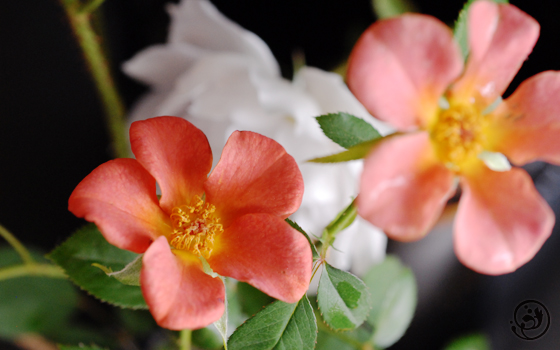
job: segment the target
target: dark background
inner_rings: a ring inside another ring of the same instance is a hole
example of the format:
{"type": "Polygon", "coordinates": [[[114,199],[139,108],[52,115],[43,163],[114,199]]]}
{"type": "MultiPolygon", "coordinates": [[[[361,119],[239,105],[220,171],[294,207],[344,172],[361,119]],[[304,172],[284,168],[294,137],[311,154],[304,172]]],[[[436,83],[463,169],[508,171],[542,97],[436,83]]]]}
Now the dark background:
{"type": "MultiPolygon", "coordinates": [[[[25,243],[49,251],[85,223],[67,212],[67,200],[74,187],[95,167],[111,158],[101,106],[61,7],[56,0],[36,0],[14,1],[2,0],[0,8],[0,222],[25,243]]],[[[420,285],[418,311],[411,327],[403,339],[391,349],[440,349],[452,338],[482,329],[490,336],[494,349],[557,349],[560,342],[560,300],[560,269],[559,234],[556,230],[535,259],[514,273],[498,277],[481,276],[463,267],[453,257],[440,263],[450,265],[450,269],[438,279],[442,283],[428,292],[420,285]],[[524,299],[537,299],[546,305],[552,316],[552,325],[546,336],[535,342],[520,341],[508,329],[515,306],[524,299]]],[[[368,0],[237,0],[213,0],[214,4],[228,17],[261,37],[270,47],[281,66],[285,77],[291,77],[292,52],[298,50],[304,53],[308,65],[331,70],[343,61],[360,33],[375,20],[368,0]]],[[[165,41],[168,21],[163,0],[106,0],[99,19],[105,29],[104,41],[119,88],[129,107],[146,89],[120,74],[119,65],[147,46],[165,41]]],[[[538,20],[541,25],[541,36],[532,54],[512,83],[512,87],[539,71],[560,68],[560,11],[556,0],[522,1],[510,1],[538,20]]],[[[537,163],[530,168],[539,189],[558,214],[560,177],[557,167],[537,163]]],[[[449,24],[453,23],[463,3],[459,0],[416,1],[421,12],[433,15],[449,24]]],[[[406,254],[413,249],[425,249],[436,237],[405,246],[391,243],[389,249],[399,253],[405,262],[417,262],[406,254]]],[[[412,266],[418,277],[431,273],[421,262],[412,266]]]]}

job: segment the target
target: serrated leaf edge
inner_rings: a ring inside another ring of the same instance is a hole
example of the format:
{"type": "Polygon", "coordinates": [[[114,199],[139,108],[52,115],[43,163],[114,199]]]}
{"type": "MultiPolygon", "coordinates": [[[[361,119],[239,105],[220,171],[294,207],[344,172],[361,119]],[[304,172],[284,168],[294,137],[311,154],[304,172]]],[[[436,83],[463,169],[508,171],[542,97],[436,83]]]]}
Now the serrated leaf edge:
{"type": "MultiPolygon", "coordinates": [[[[70,276],[65,268],[61,266],[51,257],[51,253],[53,252],[63,245],[74,236],[72,235],[64,241],[58,245],[47,254],[44,256],[48,259],[55,265],[60,267],[64,272],[69,280],[76,286],[81,290],[85,292],[89,295],[101,301],[110,305],[116,306],[122,309],[143,310],[149,310],[148,306],[145,307],[141,306],[127,306],[121,303],[117,303],[106,300],[95,295],[86,289],[79,285],[75,279],[70,276]]],[[[74,232],[74,233],[84,229],[88,228],[89,225],[85,225],[74,232]]]]}
{"type": "MultiPolygon", "coordinates": [[[[314,319],[314,323],[317,324],[317,319],[313,311],[313,308],[310,303],[305,293],[298,302],[294,303],[282,303],[293,305],[291,304],[296,304],[288,319],[282,330],[282,332],[278,340],[279,341],[284,334],[288,325],[293,318],[293,316],[300,302],[301,302],[305,299],[309,306],[312,312],[311,313],[314,319]]],[[[282,302],[281,300],[276,300],[276,301],[267,305],[263,306],[261,310],[251,317],[246,320],[240,325],[235,329],[234,333],[236,332],[259,313],[271,305],[277,302],[282,302]]],[[[278,344],[278,342],[276,342],[271,349],[274,349],[278,344]]],[[[317,337],[315,337],[314,344],[318,343],[317,342],[317,337]]],[[[317,335],[319,331],[317,327],[315,332],[317,335]]],[[[231,340],[231,335],[230,338],[231,340]]]]}
{"type": "MultiPolygon", "coordinates": [[[[371,312],[372,308],[370,307],[367,311],[363,322],[359,325],[358,324],[355,328],[351,328],[345,329],[347,328],[336,329],[331,327],[326,321],[323,316],[323,313],[320,311],[321,316],[324,324],[328,326],[328,328],[335,332],[342,332],[351,331],[356,329],[360,327],[363,323],[368,321],[367,320],[371,312]]],[[[365,282],[357,276],[348,271],[341,270],[355,277],[363,283],[366,288],[365,289],[366,293],[371,300],[371,293],[369,290],[369,288],[365,282]]],[[[319,292],[317,295],[317,309],[320,310],[319,301],[318,303],[319,292]]],[[[328,265],[327,264],[331,267],[336,269],[336,268],[326,262],[325,261],[325,265],[328,265]]],[[[326,269],[326,266],[325,266],[323,271],[321,272],[324,273],[326,269]]],[[[344,302],[342,298],[340,299],[344,302]]]]}

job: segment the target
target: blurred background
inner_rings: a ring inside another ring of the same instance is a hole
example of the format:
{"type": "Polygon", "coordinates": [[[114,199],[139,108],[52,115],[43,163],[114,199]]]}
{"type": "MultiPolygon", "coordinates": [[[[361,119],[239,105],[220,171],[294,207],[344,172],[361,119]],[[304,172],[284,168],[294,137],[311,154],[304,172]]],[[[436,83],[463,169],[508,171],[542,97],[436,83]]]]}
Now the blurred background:
{"type": "MultiPolygon", "coordinates": [[[[74,187],[96,167],[112,157],[101,105],[62,8],[56,0],[4,1],[0,2],[0,136],[0,222],[27,245],[50,251],[85,223],[67,211],[67,200],[74,187]]],[[[397,254],[414,270],[419,287],[419,304],[416,315],[408,332],[392,349],[440,349],[453,338],[481,330],[489,336],[493,349],[557,349],[560,342],[560,282],[560,233],[557,228],[535,258],[516,272],[498,277],[484,276],[464,268],[454,257],[449,220],[443,220],[433,233],[421,241],[408,244],[389,243],[389,251],[397,254]],[[546,335],[535,341],[522,341],[511,332],[509,322],[517,305],[528,298],[538,300],[546,306],[552,317],[551,327],[546,335]]],[[[375,19],[369,0],[237,0],[211,0],[225,16],[261,37],[269,46],[280,64],[284,78],[292,78],[292,56],[294,52],[304,53],[306,64],[330,71],[344,62],[358,37],[375,19]]],[[[122,63],[147,46],[165,42],[169,18],[164,9],[167,0],[108,0],[101,8],[100,24],[104,34],[103,44],[107,52],[118,87],[127,105],[131,106],[147,88],[126,77],[119,69],[122,63]]],[[[535,18],[541,25],[540,39],[506,94],[510,94],[521,81],[541,71],[560,69],[560,9],[557,0],[510,1],[535,18]]],[[[559,217],[560,211],[560,169],[555,166],[538,163],[527,167],[541,192],[559,217]]],[[[451,25],[464,3],[460,0],[419,0],[414,2],[420,12],[432,15],[451,25]]],[[[9,345],[0,342],[1,349],[9,345]]]]}

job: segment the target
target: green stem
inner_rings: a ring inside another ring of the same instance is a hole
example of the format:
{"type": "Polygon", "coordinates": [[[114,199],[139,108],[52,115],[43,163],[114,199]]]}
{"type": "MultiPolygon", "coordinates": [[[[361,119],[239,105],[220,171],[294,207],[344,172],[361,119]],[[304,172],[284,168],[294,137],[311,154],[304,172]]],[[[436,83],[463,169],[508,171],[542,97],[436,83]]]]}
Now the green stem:
{"type": "Polygon", "coordinates": [[[310,283],[312,281],[315,275],[318,271],[323,263],[325,262],[324,258],[321,258],[321,259],[317,261],[316,265],[313,269],[312,275],[310,279],[310,283]]]}
{"type": "Polygon", "coordinates": [[[84,4],[81,9],[80,12],[85,14],[94,12],[97,8],[103,4],[105,0],[90,0],[89,3],[84,4]]]}
{"type": "Polygon", "coordinates": [[[337,216],[323,231],[322,237],[321,258],[325,258],[328,248],[333,244],[337,234],[353,223],[357,215],[357,208],[355,204],[356,200],[355,198],[349,206],[342,211],[337,216]]]}
{"type": "Polygon", "coordinates": [[[32,263],[28,264],[14,266],[0,269],[0,281],[5,280],[12,278],[27,276],[40,276],[54,278],[67,278],[67,277],[61,268],[56,265],[32,263]]]}
{"type": "Polygon", "coordinates": [[[0,235],[14,248],[21,258],[25,264],[34,264],[35,262],[31,256],[29,252],[17,238],[5,228],[0,224],[0,235]]]}
{"type": "Polygon", "coordinates": [[[191,350],[191,345],[192,331],[187,329],[180,331],[180,350],[191,350]]]}
{"type": "MultiPolygon", "coordinates": [[[[128,157],[128,142],[126,136],[126,124],[124,119],[125,111],[124,105],[115,85],[110,72],[109,67],[99,43],[99,37],[95,34],[90,21],[91,13],[84,11],[80,1],[72,0],[60,0],[68,16],[72,29],[81,48],[88,67],[90,70],[98,92],[101,98],[105,112],[107,125],[112,141],[112,146],[115,157],[128,157]]],[[[97,1],[93,1],[88,5],[86,5],[85,10],[92,9],[101,3],[97,1]]]]}

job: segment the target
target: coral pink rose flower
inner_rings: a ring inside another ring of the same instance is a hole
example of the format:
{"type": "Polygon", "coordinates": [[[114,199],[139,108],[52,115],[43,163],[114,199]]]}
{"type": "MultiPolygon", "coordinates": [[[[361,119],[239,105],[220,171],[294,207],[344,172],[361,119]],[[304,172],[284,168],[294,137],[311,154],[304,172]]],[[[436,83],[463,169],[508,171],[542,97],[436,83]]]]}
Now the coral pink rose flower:
{"type": "Polygon", "coordinates": [[[350,89],[373,115],[394,125],[400,132],[382,142],[372,150],[365,160],[358,205],[360,215],[384,230],[391,238],[406,241],[422,238],[435,223],[447,201],[454,194],[458,177],[463,192],[455,221],[454,236],[456,254],[465,265],[481,273],[500,274],[513,271],[531,259],[550,235],[554,222],[553,212],[536,190],[529,176],[523,169],[511,167],[507,159],[517,166],[539,159],[560,164],[560,74],[556,72],[543,72],[523,82],[510,97],[501,102],[501,96],[532,49],[539,35],[539,25],[535,20],[514,6],[479,0],[471,6],[468,17],[469,56],[465,67],[458,47],[449,28],[436,19],[426,15],[410,14],[373,24],[360,38],[350,57],[348,79],[350,89]]]}
{"type": "Polygon", "coordinates": [[[120,248],[143,254],[140,281],[143,294],[153,316],[160,326],[175,330],[200,328],[218,320],[224,312],[225,289],[220,278],[214,278],[204,272],[201,257],[205,258],[215,273],[249,283],[271,296],[289,303],[297,302],[307,290],[311,274],[312,254],[307,239],[283,220],[298,209],[303,196],[303,179],[295,161],[277,142],[253,132],[236,132],[229,138],[218,164],[208,177],[212,164],[212,155],[208,141],[203,133],[186,120],[174,117],[160,117],[133,123],[130,129],[131,148],[137,159],[115,159],[99,166],[76,187],[69,200],[69,211],[96,224],[108,242],[120,248]],[[161,189],[161,200],[156,196],[156,180],[161,189]]]}

